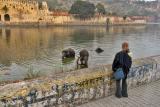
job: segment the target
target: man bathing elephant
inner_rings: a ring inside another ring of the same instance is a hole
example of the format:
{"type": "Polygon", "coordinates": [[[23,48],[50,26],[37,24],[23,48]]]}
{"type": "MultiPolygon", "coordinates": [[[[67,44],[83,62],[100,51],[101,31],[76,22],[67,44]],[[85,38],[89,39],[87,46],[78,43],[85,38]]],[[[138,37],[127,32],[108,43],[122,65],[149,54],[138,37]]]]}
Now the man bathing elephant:
{"type": "Polygon", "coordinates": [[[69,58],[75,58],[75,53],[74,49],[68,48],[70,49],[63,50],[62,53],[62,59],[69,58]]]}
{"type": "Polygon", "coordinates": [[[86,49],[84,49],[80,51],[80,54],[79,52],[80,57],[78,57],[77,62],[77,66],[80,65],[84,65],[82,66],[88,67],[88,63],[89,53],[86,49]],[[79,62],[80,60],[80,64],[79,62]]]}
{"type": "MultiPolygon", "coordinates": [[[[79,65],[83,66],[88,67],[88,63],[89,53],[86,49],[84,49],[80,51],[79,54],[80,55],[77,60],[77,67],[79,65]]],[[[66,58],[75,58],[75,53],[74,49],[68,48],[70,49],[63,50],[62,53],[62,59],[64,60],[66,58]]]]}

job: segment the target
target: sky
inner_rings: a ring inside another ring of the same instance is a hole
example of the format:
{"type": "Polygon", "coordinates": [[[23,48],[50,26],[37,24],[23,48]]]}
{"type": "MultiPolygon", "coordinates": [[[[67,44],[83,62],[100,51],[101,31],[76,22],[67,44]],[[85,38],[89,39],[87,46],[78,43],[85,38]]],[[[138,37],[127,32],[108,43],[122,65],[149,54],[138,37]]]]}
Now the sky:
{"type": "Polygon", "coordinates": [[[155,0],[139,0],[142,1],[157,1],[155,0]]]}

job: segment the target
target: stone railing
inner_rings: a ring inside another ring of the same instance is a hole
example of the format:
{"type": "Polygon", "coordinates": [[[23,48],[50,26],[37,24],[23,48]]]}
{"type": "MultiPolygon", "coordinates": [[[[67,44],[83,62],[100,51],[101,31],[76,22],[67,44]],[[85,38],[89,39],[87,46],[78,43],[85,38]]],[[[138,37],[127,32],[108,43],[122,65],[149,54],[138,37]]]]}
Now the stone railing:
{"type": "MultiPolygon", "coordinates": [[[[93,68],[85,69],[80,70],[61,74],[46,78],[41,78],[36,80],[30,81],[26,81],[18,83],[5,85],[4,86],[0,86],[0,106],[5,107],[13,106],[20,107],[47,107],[60,106],[67,107],[74,106],[89,102],[94,100],[112,95],[115,91],[115,81],[112,76],[111,65],[107,65],[105,66],[101,66],[93,68]]],[[[133,65],[128,76],[128,87],[131,88],[154,81],[158,80],[160,77],[160,56],[155,56],[151,57],[134,60],[133,65]]]]}

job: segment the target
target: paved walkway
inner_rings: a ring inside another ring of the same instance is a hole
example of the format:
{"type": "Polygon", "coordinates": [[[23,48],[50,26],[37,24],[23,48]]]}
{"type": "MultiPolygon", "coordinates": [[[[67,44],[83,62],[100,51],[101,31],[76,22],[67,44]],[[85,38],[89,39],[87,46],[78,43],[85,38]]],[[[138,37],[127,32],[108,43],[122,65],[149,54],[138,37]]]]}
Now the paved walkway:
{"type": "Polygon", "coordinates": [[[160,107],[160,80],[155,82],[154,82],[147,85],[142,86],[129,90],[129,97],[127,98],[121,98],[119,99],[114,96],[112,96],[102,99],[92,102],[79,106],[82,107],[160,107]]]}

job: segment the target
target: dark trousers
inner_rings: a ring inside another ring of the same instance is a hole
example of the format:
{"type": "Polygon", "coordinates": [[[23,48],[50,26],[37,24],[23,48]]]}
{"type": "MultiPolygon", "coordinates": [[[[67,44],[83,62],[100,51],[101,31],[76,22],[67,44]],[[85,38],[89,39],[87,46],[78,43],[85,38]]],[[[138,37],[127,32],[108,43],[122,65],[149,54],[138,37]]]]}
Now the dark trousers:
{"type": "Polygon", "coordinates": [[[124,97],[128,97],[127,88],[127,80],[126,82],[127,78],[127,75],[124,79],[120,80],[116,80],[116,91],[115,96],[119,98],[123,96],[124,97]],[[122,82],[121,83],[121,81],[122,81],[122,82]]]}

